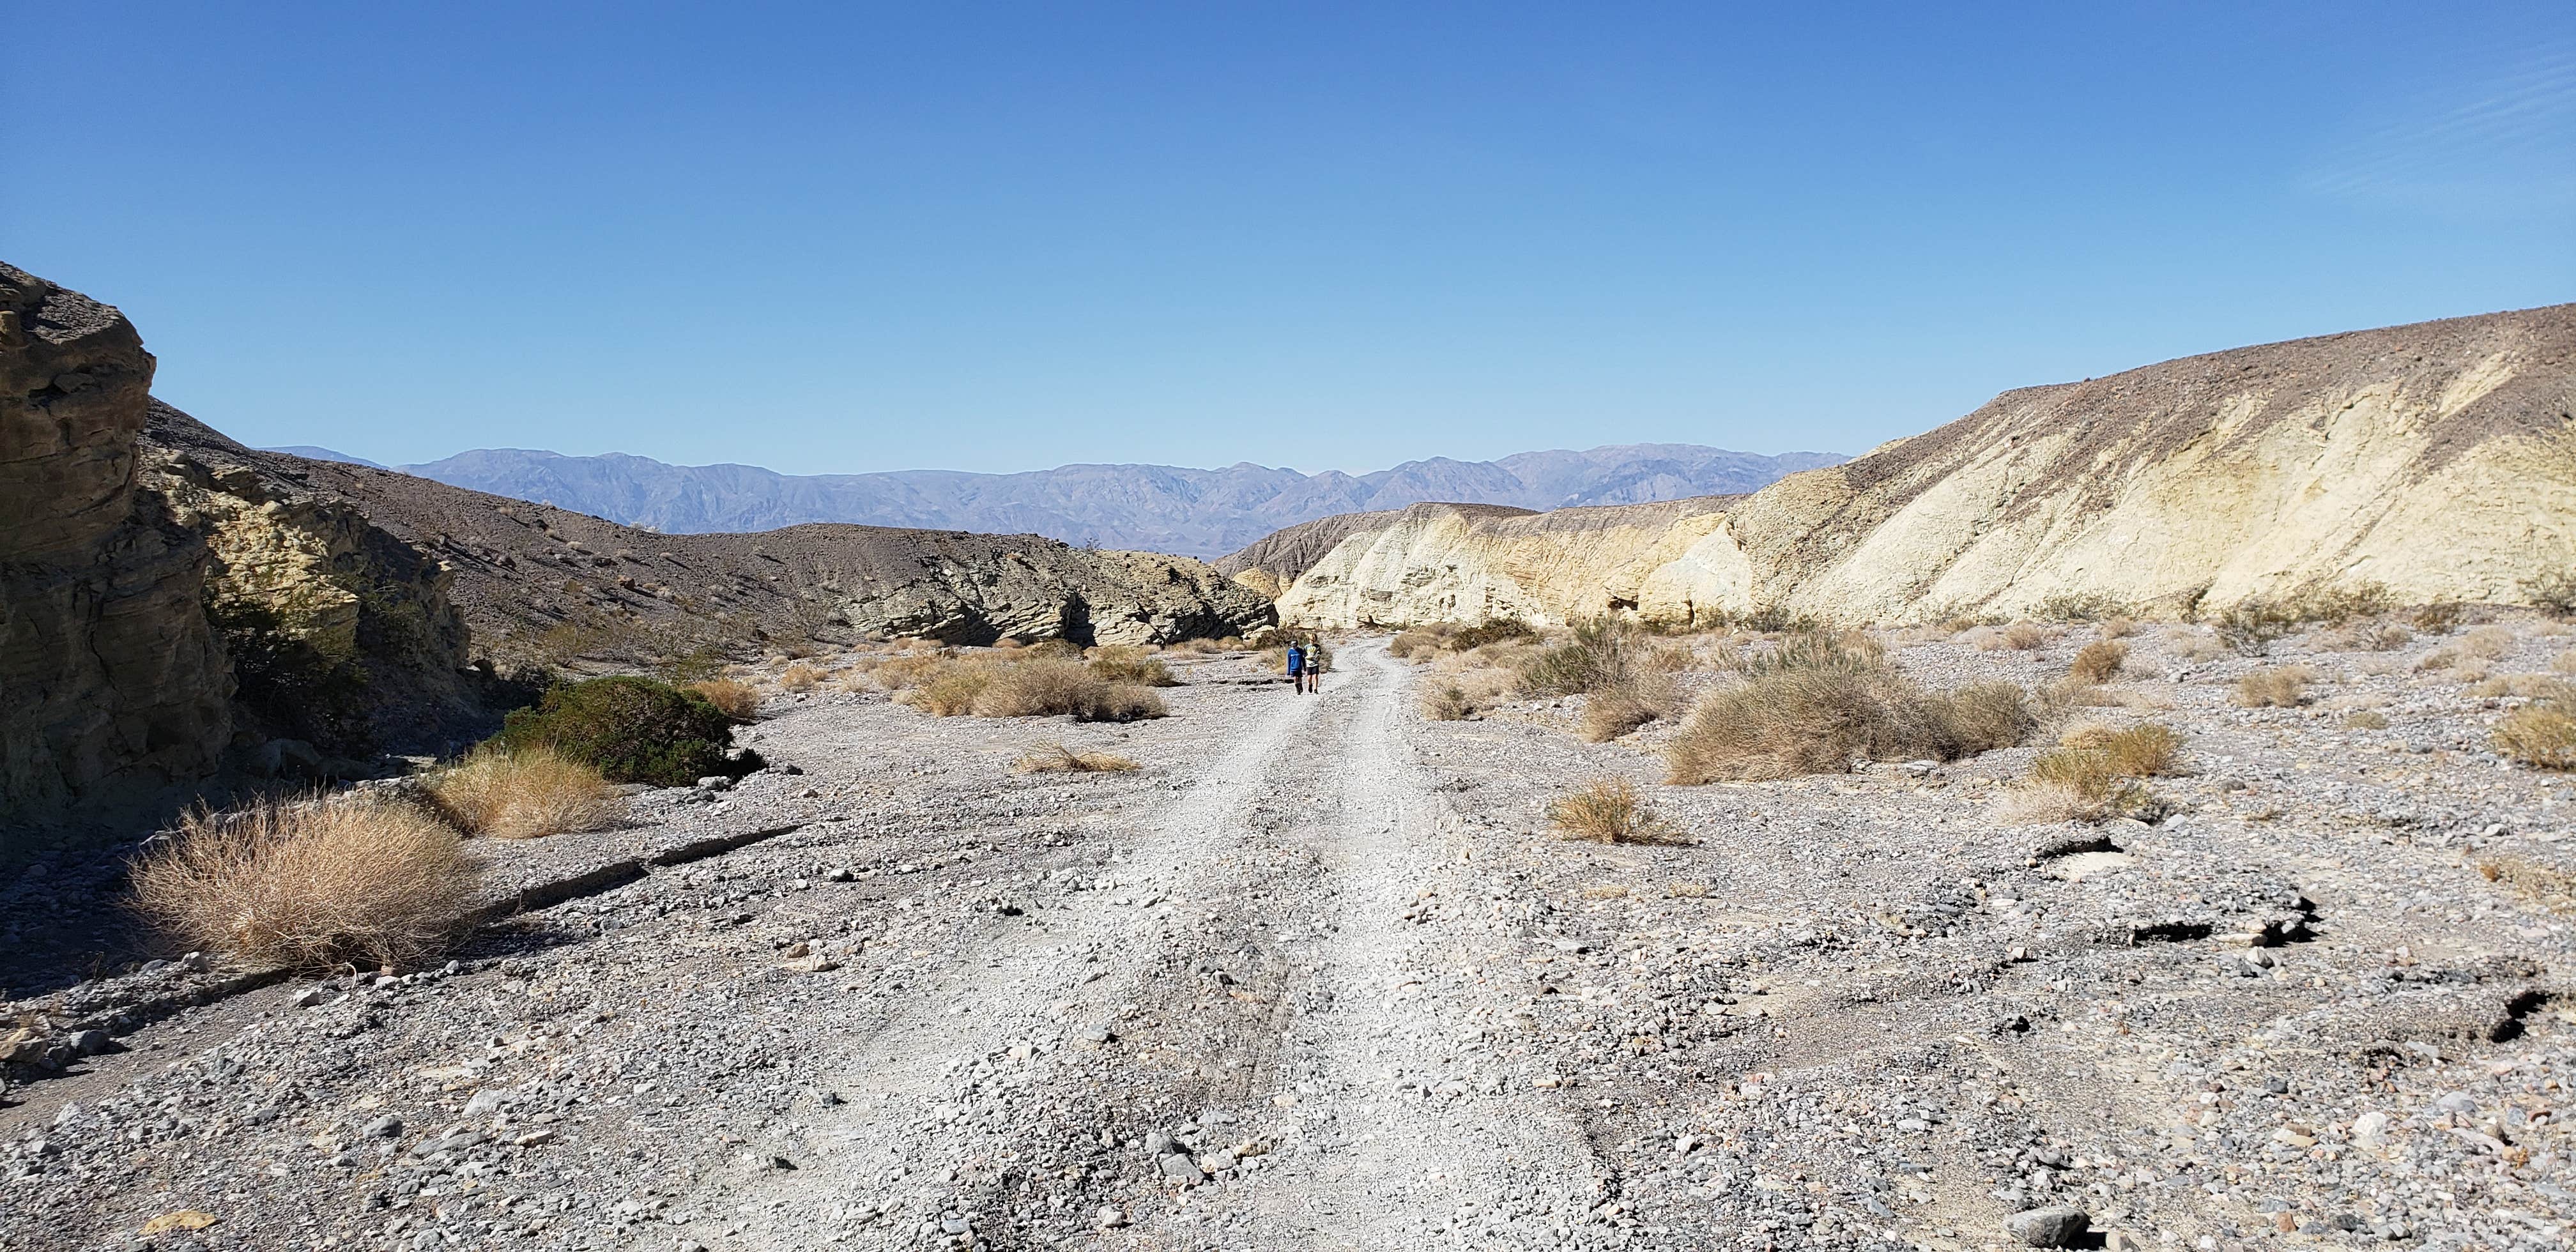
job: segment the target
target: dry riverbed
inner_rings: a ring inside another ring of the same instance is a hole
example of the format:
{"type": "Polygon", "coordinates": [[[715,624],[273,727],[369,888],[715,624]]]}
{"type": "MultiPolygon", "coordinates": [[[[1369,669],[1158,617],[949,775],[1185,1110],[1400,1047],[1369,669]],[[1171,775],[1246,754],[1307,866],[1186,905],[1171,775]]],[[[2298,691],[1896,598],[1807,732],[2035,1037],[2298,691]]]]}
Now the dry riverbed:
{"type": "MultiPolygon", "coordinates": [[[[2576,1073],[2567,999],[2570,781],[2506,766],[2484,750],[2496,703],[2413,667],[2437,639],[2391,653],[2320,653],[2317,705],[2252,711],[2227,700],[2247,661],[2141,641],[2113,721],[2152,716],[2185,731],[2190,775],[2153,783],[2172,813],[2154,824],[2003,826],[1993,800],[2034,750],[1778,783],[1663,788],[1654,728],[1603,746],[1567,735],[1575,702],[1519,704],[1461,723],[1419,719],[1416,668],[1354,638],[1319,696],[1299,697],[1233,659],[1179,662],[1170,718],[1123,726],[927,717],[875,695],[827,691],[772,701],[753,745],[779,766],[726,793],[648,792],[628,830],[492,849],[507,892],[615,866],[571,895],[485,927],[447,968],[388,979],[277,982],[115,1025],[116,1046],[11,1091],[0,1113],[0,1246],[34,1248],[1411,1248],[1982,1248],[2016,1243],[2015,1213],[2080,1209],[2071,1237],[2159,1247],[2564,1247],[2575,1211],[2564,1126],[2576,1073]],[[1687,845],[1566,844],[1544,829],[1548,799],[1608,774],[1635,778],[1687,845]],[[1133,757],[1136,773],[1014,775],[1013,758],[1049,742],[1133,757]]],[[[1928,681],[2053,678],[2082,631],[2033,653],[1926,644],[1898,655],[1928,681]]],[[[220,979],[173,967],[53,993],[104,1012],[134,979],[220,979]]],[[[2542,671],[2569,640],[2526,631],[2495,671],[2542,671]]]]}

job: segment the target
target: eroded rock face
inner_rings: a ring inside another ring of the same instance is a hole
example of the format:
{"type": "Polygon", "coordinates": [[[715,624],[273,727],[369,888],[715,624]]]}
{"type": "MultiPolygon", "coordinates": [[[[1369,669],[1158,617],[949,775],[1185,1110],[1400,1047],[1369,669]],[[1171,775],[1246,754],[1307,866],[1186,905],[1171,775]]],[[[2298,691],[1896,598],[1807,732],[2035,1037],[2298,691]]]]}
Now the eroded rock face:
{"type": "Polygon", "coordinates": [[[311,487],[286,466],[252,452],[166,404],[153,400],[140,454],[140,478],[161,493],[177,521],[204,536],[216,559],[206,585],[205,610],[225,643],[238,684],[235,706],[245,749],[279,738],[310,743],[336,758],[362,758],[377,750],[437,751],[488,726],[487,691],[470,669],[468,630],[448,596],[455,574],[445,564],[376,526],[353,500],[311,487]]]}
{"type": "Polygon", "coordinates": [[[2576,560],[2576,304],[2260,346],[2169,362],[2102,379],[2008,392],[1966,418],[1838,466],[1796,474],[1746,497],[1511,517],[1423,505],[1348,534],[1279,597],[1283,621],[1302,626],[1473,620],[1502,611],[1545,623],[1621,609],[1667,620],[1771,610],[1830,619],[1892,622],[1968,613],[2027,614],[2058,598],[2106,601],[2162,614],[2202,611],[2309,588],[2381,583],[2401,602],[2528,603],[2527,581],[2576,560]]]}
{"type": "Polygon", "coordinates": [[[203,539],[174,520],[160,494],[137,486],[136,438],[143,426],[154,362],[132,326],[115,309],[0,264],[0,833],[0,861],[45,838],[46,829],[91,813],[150,803],[150,797],[213,770],[231,733],[229,674],[199,601],[212,557],[203,539]]]}

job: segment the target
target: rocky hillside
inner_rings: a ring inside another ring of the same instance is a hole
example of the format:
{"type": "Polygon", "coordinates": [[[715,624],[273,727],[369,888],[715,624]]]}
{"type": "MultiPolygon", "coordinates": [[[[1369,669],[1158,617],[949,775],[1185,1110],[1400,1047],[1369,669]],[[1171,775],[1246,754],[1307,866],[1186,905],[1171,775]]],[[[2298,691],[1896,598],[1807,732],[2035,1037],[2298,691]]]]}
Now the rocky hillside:
{"type": "Polygon", "coordinates": [[[754,535],[666,536],[370,467],[249,449],[149,396],[154,364],[134,327],[114,308],[0,265],[0,694],[0,863],[47,842],[119,831],[230,779],[361,774],[385,754],[444,753],[483,735],[529,688],[511,675],[540,668],[601,669],[720,659],[868,636],[903,635],[982,643],[1004,636],[1140,643],[1244,633],[1274,620],[1270,601],[1191,559],[1079,549],[1041,538],[814,524],[754,535]]]}
{"type": "MultiPolygon", "coordinates": [[[[1660,500],[1755,489],[1794,471],[1841,462],[1838,455],[1805,453],[1765,456],[1690,445],[1652,444],[1522,453],[1486,463],[1431,458],[1360,476],[1239,464],[1215,470],[1165,466],[1084,464],[1016,475],[918,471],[847,475],[787,475],[745,465],[678,466],[626,454],[575,457],[518,449],[482,449],[400,470],[444,483],[565,508],[669,533],[764,530],[811,522],[846,522],[895,527],[1036,533],[1075,543],[1201,555],[1229,552],[1273,530],[1339,514],[1399,508],[1426,500],[1477,502],[1533,509],[1660,500]]],[[[284,449],[363,465],[369,462],[320,449],[284,449]]]]}
{"type": "Polygon", "coordinates": [[[771,651],[871,636],[915,636],[987,644],[1000,637],[1136,644],[1243,633],[1273,621],[1269,600],[1233,583],[1209,565],[1184,557],[1078,548],[1046,538],[816,523],[749,534],[658,534],[553,506],[531,504],[372,467],[263,452],[249,454],[356,505],[378,524],[445,563],[455,574],[454,594],[483,656],[504,669],[531,661],[557,665],[649,663],[697,654],[771,651]]]}
{"type": "Polygon", "coordinates": [[[1280,596],[1282,619],[1311,625],[1456,620],[1517,605],[1534,618],[1556,621],[1630,605],[1650,616],[1677,618],[1768,609],[1846,619],[1899,620],[1971,612],[2025,613],[2057,597],[2093,598],[2171,614],[2321,586],[2381,583],[2403,601],[2527,602],[2526,582],[2576,560],[2576,304],[2293,341],[2182,359],[2100,379],[2007,392],[1963,419],[1840,465],[1794,475],[1740,500],[1681,502],[1661,524],[1652,511],[1570,510],[1533,518],[1422,508],[1354,528],[1280,596]]]}

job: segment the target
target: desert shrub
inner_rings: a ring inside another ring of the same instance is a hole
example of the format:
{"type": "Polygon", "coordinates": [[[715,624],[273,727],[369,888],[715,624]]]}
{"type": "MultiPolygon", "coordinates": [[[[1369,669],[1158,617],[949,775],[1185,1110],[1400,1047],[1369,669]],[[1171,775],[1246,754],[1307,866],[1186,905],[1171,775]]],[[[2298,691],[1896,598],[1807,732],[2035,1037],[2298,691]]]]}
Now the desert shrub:
{"type": "Polygon", "coordinates": [[[1886,667],[1885,649],[1875,638],[1860,632],[1805,631],[1785,634],[1769,649],[1734,653],[1729,667],[1752,677],[1787,671],[1833,670],[1840,671],[1874,671],[1886,667]]]}
{"type": "Polygon", "coordinates": [[[1471,702],[1463,686],[1455,681],[1435,681],[1426,684],[1421,692],[1421,713],[1427,720],[1442,721],[1464,720],[1478,711],[1471,702]]]}
{"type": "Polygon", "coordinates": [[[1065,772],[1129,772],[1140,768],[1135,761],[1111,752],[1075,752],[1059,742],[1033,750],[1014,761],[1013,770],[1020,773],[1065,772]]]}
{"type": "Polygon", "coordinates": [[[1168,710],[1163,700],[1149,688],[1129,683],[1108,683],[1083,706],[1070,711],[1076,720],[1089,721],[1124,722],[1160,718],[1168,715],[1168,710]]]}
{"type": "Polygon", "coordinates": [[[2509,629],[2499,626],[2486,626],[2471,631],[2455,645],[2465,655],[2482,660],[2497,660],[2509,655],[2518,642],[2517,636],[2509,629]]]}
{"type": "Polygon", "coordinates": [[[2091,622],[2113,617],[2122,607],[2117,600],[2103,593],[2058,592],[2044,599],[2034,610],[2036,616],[2043,620],[2058,622],[2091,622]]]}
{"type": "Polygon", "coordinates": [[[742,773],[759,765],[749,753],[741,761],[727,761],[731,720],[705,697],[645,677],[612,676],[559,686],[548,690],[536,706],[510,712],[494,745],[514,755],[544,749],[599,770],[608,781],[684,787],[702,776],[742,773]]]}
{"type": "Polygon", "coordinates": [[[2385,613],[2394,606],[2394,598],[2385,585],[2374,580],[2347,584],[2308,587],[2279,603],[2280,610],[2297,622],[2316,622],[2339,627],[2356,619],[2385,613]]]}
{"type": "Polygon", "coordinates": [[[2221,642],[2240,654],[2252,656],[2265,654],[2272,642],[2290,633],[2298,623],[2298,619],[2282,604],[2258,597],[2238,602],[2223,612],[2214,624],[2221,642]]]}
{"type": "Polygon", "coordinates": [[[805,692],[813,690],[825,676],[825,671],[810,665],[799,663],[788,666],[781,674],[778,681],[782,689],[791,692],[805,692]]]}
{"type": "Polygon", "coordinates": [[[1675,841],[1674,833],[1646,807],[1633,784],[1623,777],[1598,781],[1552,801],[1546,811],[1551,822],[1566,838],[1606,843],[1655,843],[1675,841]]]}
{"type": "Polygon", "coordinates": [[[983,665],[952,663],[933,670],[897,697],[902,702],[933,716],[962,716],[972,712],[976,702],[992,679],[993,670],[983,665]]]}
{"type": "Polygon", "coordinates": [[[2397,623],[2381,620],[2355,621],[2327,631],[2315,638],[2316,645],[2327,650],[2383,652],[2402,647],[2413,638],[2412,632],[2397,623]]]}
{"type": "Polygon", "coordinates": [[[1095,675],[1107,682],[1124,682],[1143,686],[1160,687],[1178,685],[1167,667],[1143,648],[1125,645],[1112,645],[1092,648],[1089,653],[1089,665],[1095,675]]]}
{"type": "Polygon", "coordinates": [[[2100,683],[2117,675],[2124,667],[2129,651],[2126,644],[2114,641],[2104,640],[2090,643],[2081,648],[2070,663],[2069,675],[2084,683],[2100,683]]]}
{"type": "Polygon", "coordinates": [[[2182,736],[2168,727],[2155,723],[2143,723],[2120,730],[2094,723],[2072,727],[2060,738],[2060,748],[2098,754],[2107,769],[2117,776],[2139,778],[2170,775],[2178,772],[2182,736]]]}
{"type": "Polygon", "coordinates": [[[2099,637],[2106,640],[2123,639],[2135,633],[2138,628],[2134,620],[2126,616],[2112,616],[2101,621],[2098,626],[2099,637]]]}
{"type": "Polygon", "coordinates": [[[732,679],[712,678],[688,684],[685,689],[702,697],[733,721],[746,723],[755,720],[760,702],[759,691],[748,684],[732,679]]]}
{"type": "Polygon", "coordinates": [[[2456,628],[2467,616],[2466,606],[2457,602],[2429,604],[2419,607],[2410,620],[2416,630],[2429,634],[2442,635],[2456,628]]]}
{"type": "Polygon", "coordinates": [[[2371,710],[2360,710],[2347,715],[2343,720],[2343,725],[2346,729],[2357,730],[2380,730],[2389,728],[2390,721],[2384,714],[2371,710]]]}
{"type": "Polygon", "coordinates": [[[951,662],[937,652],[917,653],[887,658],[872,670],[872,677],[889,691],[900,691],[919,686],[951,662]]]}
{"type": "MultiPolygon", "coordinates": [[[[1126,721],[1165,716],[1168,710],[1151,690],[1135,683],[1105,681],[1087,664],[1065,660],[1037,660],[974,668],[980,682],[958,713],[970,712],[981,717],[1012,717],[1068,715],[1083,721],[1126,721]]],[[[926,710],[952,716],[944,707],[926,710]]]]}
{"type": "Polygon", "coordinates": [[[2551,672],[2567,675],[2576,675],[2576,650],[2561,651],[2551,662],[2551,672]]]}
{"type": "Polygon", "coordinates": [[[1226,640],[1203,637],[1195,637],[1170,644],[1167,650],[1192,655],[1213,655],[1233,650],[1240,644],[1240,640],[1226,640]]]}
{"type": "Polygon", "coordinates": [[[2001,638],[2004,645],[2014,650],[2027,651],[2039,649],[2047,643],[2049,637],[2047,632],[2036,624],[2027,622],[2016,622],[2004,628],[2001,638]]]}
{"type": "Polygon", "coordinates": [[[2189,627],[2173,627],[2161,633],[2158,640],[2159,646],[2166,655],[2174,660],[2187,663],[2209,661],[2225,654],[2226,648],[2220,641],[2211,635],[2189,627]]]}
{"type": "Polygon", "coordinates": [[[1767,779],[1847,770],[1854,759],[1953,759],[2018,743],[2035,724],[2025,692],[2010,684],[1984,684],[1953,692],[1927,692],[1883,664],[1859,664],[1845,651],[1831,664],[1757,672],[1743,685],[1710,693],[1666,751],[1672,782],[1691,784],[1723,779],[1767,779]]]}
{"type": "Polygon", "coordinates": [[[1452,651],[1465,651],[1491,644],[1511,640],[1536,638],[1537,631],[1522,620],[1511,618],[1489,618],[1479,624],[1459,629],[1449,635],[1446,646],[1452,651]]]}
{"type": "Polygon", "coordinates": [[[1679,664],[1679,657],[1636,623],[1603,617],[1575,624],[1568,638],[1523,658],[1516,669],[1520,690],[1532,695],[1562,696],[1605,691],[1659,672],[1668,673],[1679,664]]]}
{"type": "Polygon", "coordinates": [[[2241,706],[2251,708],[2275,707],[2286,708],[2296,707],[2304,702],[2306,689],[2315,675],[2304,666],[2288,665],[2251,672],[2239,678],[2234,701],[2241,706]]]}
{"type": "Polygon", "coordinates": [[[1680,693],[1667,673],[1641,673],[1611,687],[1589,694],[1579,719],[1578,735],[1587,742],[1607,742],[1676,712],[1680,693]]]}
{"type": "Polygon", "coordinates": [[[1018,653],[1021,659],[1081,659],[1084,654],[1084,647],[1070,640],[1058,638],[1038,641],[1028,645],[1018,653]]]}
{"type": "Polygon", "coordinates": [[[1441,627],[1414,627],[1402,631],[1391,638],[1388,644],[1389,654],[1400,659],[1410,660],[1442,651],[1446,648],[1448,632],[1441,627]]]}
{"type": "Polygon", "coordinates": [[[2502,755],[2533,768],[2556,771],[2576,770],[2576,716],[2570,716],[2567,704],[2558,700],[2532,703],[2505,715],[2493,732],[2493,744],[2502,755]]]}
{"type": "Polygon", "coordinates": [[[724,654],[712,645],[702,644],[661,660],[654,668],[655,676],[676,685],[687,685],[715,677],[722,671],[725,661],[724,654]]]}
{"type": "Polygon", "coordinates": [[[2531,605],[2559,618],[2576,617],[2576,568],[2563,568],[2545,572],[2521,583],[2526,598],[2531,605]]]}
{"type": "Polygon", "coordinates": [[[424,808],[387,800],[270,801],[229,813],[196,812],[148,844],[130,868],[134,907],[155,927],[198,948],[256,964],[320,971],[359,965],[398,969],[439,953],[458,927],[470,897],[475,872],[456,831],[424,808]]]}
{"type": "Polygon", "coordinates": [[[515,753],[481,749],[425,780],[425,790],[437,811],[466,834],[493,838],[522,839],[600,829],[614,823],[624,813],[625,803],[595,767],[571,761],[549,750],[538,748],[515,753]]]}
{"type": "Polygon", "coordinates": [[[2576,696],[2576,688],[2572,688],[2560,677],[2542,674],[2513,674],[2488,678],[2470,687],[2466,694],[2479,698],[2518,697],[2546,700],[2565,700],[2576,696]]]}
{"type": "Polygon", "coordinates": [[[2153,803],[2151,795],[2135,779],[2174,772],[2181,738],[2165,726],[2145,724],[2116,732],[2100,727],[2078,729],[2064,744],[2035,758],[2027,775],[2006,794],[2000,809],[2010,824],[2038,824],[2074,820],[2091,821],[2113,813],[2138,813],[2153,803]]]}

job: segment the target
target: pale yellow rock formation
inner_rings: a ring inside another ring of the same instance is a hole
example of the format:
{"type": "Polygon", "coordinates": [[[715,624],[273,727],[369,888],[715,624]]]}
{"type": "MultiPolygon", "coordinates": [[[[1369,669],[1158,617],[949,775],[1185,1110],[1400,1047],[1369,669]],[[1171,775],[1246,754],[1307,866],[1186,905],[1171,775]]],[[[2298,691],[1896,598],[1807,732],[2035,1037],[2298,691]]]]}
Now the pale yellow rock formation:
{"type": "Polygon", "coordinates": [[[2171,615],[2319,586],[2383,583],[2401,602],[2523,602],[2526,581],[2576,560],[2576,304],[2267,345],[2174,361],[2102,379],[2008,392],[1966,418],[1839,466],[1794,475],[1745,498],[1514,516],[1426,505],[1348,535],[1280,596],[1282,620],[1303,625],[1399,624],[1508,614],[1550,623],[1624,608],[1663,619],[1770,608],[1838,620],[1900,621],[1966,612],[2024,614],[2057,597],[2091,597],[2171,615]]]}

